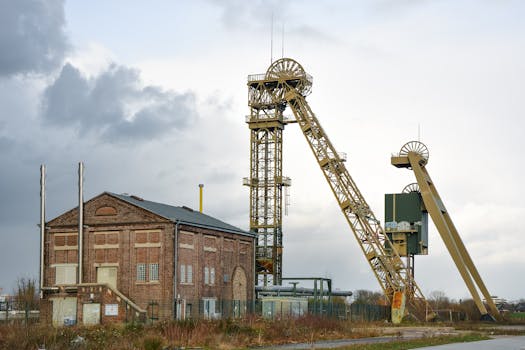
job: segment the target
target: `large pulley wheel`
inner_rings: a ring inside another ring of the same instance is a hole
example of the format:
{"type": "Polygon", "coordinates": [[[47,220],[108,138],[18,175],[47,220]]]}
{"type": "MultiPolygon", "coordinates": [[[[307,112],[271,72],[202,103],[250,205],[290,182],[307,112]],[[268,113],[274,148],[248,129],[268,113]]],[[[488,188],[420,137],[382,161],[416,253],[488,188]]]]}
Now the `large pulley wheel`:
{"type": "Polygon", "coordinates": [[[305,96],[311,92],[311,81],[308,75],[302,66],[295,60],[288,58],[281,58],[281,59],[274,61],[267,70],[265,80],[276,80],[283,81],[297,90],[301,95],[305,96]]]}
{"type": "Polygon", "coordinates": [[[403,188],[402,193],[414,193],[412,192],[420,193],[420,189],[418,183],[412,183],[410,184],[409,184],[403,188]]]}
{"type": "Polygon", "coordinates": [[[306,73],[303,67],[296,61],[292,59],[288,58],[283,58],[273,62],[268,69],[266,73],[266,79],[274,79],[299,78],[306,77],[306,73]]]}
{"type": "Polygon", "coordinates": [[[422,165],[425,165],[428,161],[429,157],[429,153],[428,149],[424,143],[417,141],[410,141],[403,145],[399,153],[400,156],[408,156],[409,153],[414,153],[418,154],[421,158],[423,160],[422,165]]]}

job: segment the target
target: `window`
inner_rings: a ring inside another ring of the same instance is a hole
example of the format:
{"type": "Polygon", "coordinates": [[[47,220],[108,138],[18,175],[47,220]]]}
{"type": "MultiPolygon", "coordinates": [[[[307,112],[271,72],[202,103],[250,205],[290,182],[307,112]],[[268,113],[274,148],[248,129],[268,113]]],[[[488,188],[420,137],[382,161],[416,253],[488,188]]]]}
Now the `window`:
{"type": "Polygon", "coordinates": [[[181,265],[180,268],[180,283],[186,283],[186,271],[185,267],[186,267],[185,265],[181,265]]]}
{"type": "Polygon", "coordinates": [[[204,284],[207,285],[214,285],[215,283],[215,271],[214,267],[204,267],[204,284]]]}
{"type": "Polygon", "coordinates": [[[155,282],[159,281],[159,264],[157,263],[152,263],[148,264],[144,263],[140,263],[138,264],[137,265],[137,281],[142,282],[155,282]],[[147,271],[149,273],[146,275],[147,271]]]}
{"type": "Polygon", "coordinates": [[[55,267],[56,276],[55,277],[55,284],[60,285],[75,284],[76,282],[77,276],[77,268],[76,264],[67,264],[63,265],[60,265],[55,267]]]}
{"type": "Polygon", "coordinates": [[[188,265],[187,268],[187,283],[193,283],[192,276],[192,265],[188,265]]]}
{"type": "Polygon", "coordinates": [[[107,284],[115,288],[117,287],[117,267],[98,267],[96,268],[97,278],[97,283],[106,284],[107,284]]]}
{"type": "Polygon", "coordinates": [[[154,264],[149,264],[149,281],[158,281],[159,279],[159,264],[157,263],[152,263],[154,264]]]}
{"type": "Polygon", "coordinates": [[[180,283],[183,284],[189,284],[193,283],[192,269],[192,265],[180,265],[180,283]]]}
{"type": "Polygon", "coordinates": [[[137,281],[146,281],[146,264],[142,263],[138,263],[140,264],[137,264],[137,281]]]}
{"type": "Polygon", "coordinates": [[[221,317],[219,316],[221,315],[216,312],[216,299],[214,298],[204,298],[202,299],[203,311],[202,309],[205,318],[210,319],[215,319],[221,317]]]}

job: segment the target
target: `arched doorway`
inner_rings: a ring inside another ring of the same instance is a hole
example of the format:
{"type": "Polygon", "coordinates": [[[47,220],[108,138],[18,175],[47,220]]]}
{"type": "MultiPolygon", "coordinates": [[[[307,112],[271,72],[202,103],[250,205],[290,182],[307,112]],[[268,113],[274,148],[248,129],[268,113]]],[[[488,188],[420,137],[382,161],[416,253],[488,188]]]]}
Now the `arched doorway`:
{"type": "Polygon", "coordinates": [[[232,291],[233,313],[234,317],[240,317],[246,313],[247,303],[247,279],[246,274],[243,268],[237,267],[234,272],[232,282],[232,291]]]}

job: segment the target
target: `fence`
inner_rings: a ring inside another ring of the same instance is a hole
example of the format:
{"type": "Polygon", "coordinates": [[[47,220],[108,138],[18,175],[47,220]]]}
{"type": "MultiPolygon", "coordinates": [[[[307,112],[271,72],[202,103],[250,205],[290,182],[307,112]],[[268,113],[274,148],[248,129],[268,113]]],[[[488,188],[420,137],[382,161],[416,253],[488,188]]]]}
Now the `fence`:
{"type": "MultiPolygon", "coordinates": [[[[176,319],[216,319],[241,318],[252,315],[272,319],[279,319],[304,316],[309,314],[332,318],[343,319],[354,321],[377,321],[390,319],[390,307],[380,305],[331,303],[326,300],[314,303],[312,299],[300,298],[267,298],[259,300],[242,301],[236,300],[222,300],[210,298],[196,300],[180,300],[175,303],[163,303],[152,301],[148,303],[146,317],[147,322],[154,322],[160,320],[173,318],[173,311],[175,311],[176,319]]],[[[17,321],[34,322],[39,319],[39,311],[26,309],[18,305],[13,298],[0,302],[0,322],[13,322],[17,321]]],[[[449,316],[448,311],[445,316],[449,316]]]]}
{"type": "Polygon", "coordinates": [[[178,300],[175,305],[153,301],[148,304],[146,317],[148,322],[154,322],[161,319],[171,318],[175,307],[175,319],[215,319],[240,318],[252,315],[272,319],[278,319],[303,316],[308,314],[340,319],[346,319],[354,321],[377,321],[390,319],[390,307],[379,305],[334,303],[324,300],[314,303],[312,299],[300,298],[277,298],[264,298],[260,300],[239,301],[235,300],[224,300],[209,298],[197,300],[178,300]]]}
{"type": "Polygon", "coordinates": [[[347,319],[354,321],[373,321],[390,320],[391,316],[391,310],[390,306],[379,305],[369,304],[362,304],[354,303],[350,305],[348,314],[347,319]]]}
{"type": "Polygon", "coordinates": [[[32,322],[38,321],[39,317],[39,311],[37,306],[35,311],[35,307],[26,303],[19,303],[16,298],[17,297],[9,296],[7,297],[2,297],[2,300],[0,300],[0,322],[18,322],[23,321],[27,323],[32,322]]]}

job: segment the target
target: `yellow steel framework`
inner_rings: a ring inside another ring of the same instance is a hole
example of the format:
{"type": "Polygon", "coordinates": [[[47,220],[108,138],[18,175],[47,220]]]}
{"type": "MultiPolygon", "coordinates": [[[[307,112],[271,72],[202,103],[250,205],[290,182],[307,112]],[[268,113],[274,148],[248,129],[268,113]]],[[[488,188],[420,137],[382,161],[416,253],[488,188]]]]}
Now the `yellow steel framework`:
{"type": "Polygon", "coordinates": [[[282,176],[282,140],[284,127],[288,122],[283,116],[285,105],[280,102],[275,102],[269,92],[268,86],[264,85],[264,76],[255,75],[248,78],[249,99],[250,113],[246,120],[250,129],[250,177],[244,179],[244,185],[250,186],[250,230],[257,234],[256,255],[256,284],[265,286],[270,285],[280,285],[282,276],[282,211],[283,201],[282,191],[283,187],[292,185],[290,179],[282,176]]]}
{"type": "Polygon", "coordinates": [[[489,320],[493,317],[501,320],[499,312],[493,301],[489,292],[484,283],[447,211],[439,194],[426,168],[429,157],[429,153],[427,147],[422,143],[418,141],[411,141],[402,146],[400,152],[391,158],[391,164],[399,168],[405,168],[412,169],[416,177],[418,186],[422,196],[425,207],[431,217],[463,279],[483,319],[489,320]],[[477,287],[481,291],[490,310],[490,316],[487,310],[481,299],[477,287]]]}
{"type": "MultiPolygon", "coordinates": [[[[428,310],[432,310],[408,270],[388,239],[378,221],[345,167],[344,160],[336,151],[305,98],[311,91],[312,79],[297,61],[287,58],[283,58],[272,63],[265,74],[249,76],[248,81],[251,112],[249,123],[252,133],[251,176],[249,183],[251,190],[251,229],[264,237],[265,231],[260,231],[261,226],[259,213],[268,211],[259,206],[263,203],[270,203],[265,200],[261,201],[257,195],[259,191],[277,191],[282,184],[278,181],[282,163],[282,158],[272,160],[275,165],[275,180],[266,182],[261,187],[258,163],[267,150],[257,147],[260,133],[269,133],[269,130],[279,130],[279,142],[283,141],[281,134],[286,122],[281,116],[286,106],[290,107],[333,193],[364,254],[383,290],[391,303],[395,293],[404,293],[410,310],[414,316],[420,319],[424,318],[428,310]]],[[[274,266],[282,262],[273,257],[274,266]]],[[[265,163],[264,171],[268,171],[269,164],[265,163]]],[[[275,146],[278,150],[281,158],[281,146],[275,146]]],[[[264,224],[264,229],[269,228],[264,224]]]]}

